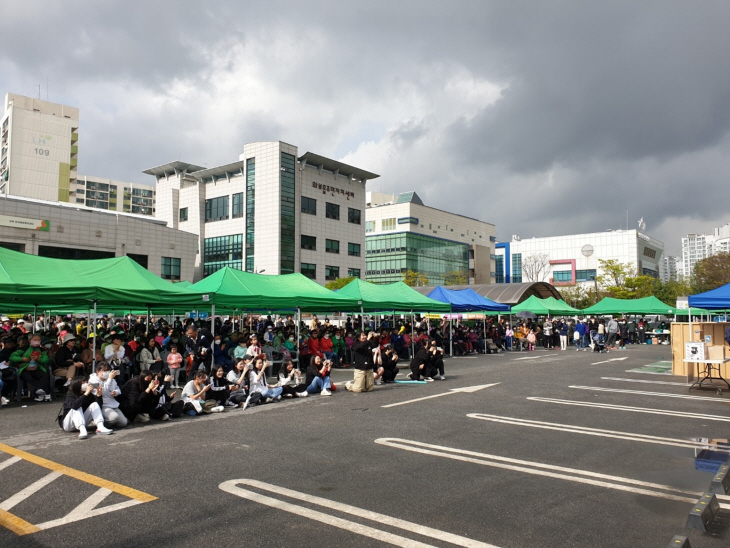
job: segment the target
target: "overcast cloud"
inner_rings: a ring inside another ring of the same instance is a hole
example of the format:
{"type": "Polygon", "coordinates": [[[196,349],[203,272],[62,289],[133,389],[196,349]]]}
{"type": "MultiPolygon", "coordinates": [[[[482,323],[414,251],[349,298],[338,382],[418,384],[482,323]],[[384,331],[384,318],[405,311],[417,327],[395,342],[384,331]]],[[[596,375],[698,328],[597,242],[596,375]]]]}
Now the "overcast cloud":
{"type": "Polygon", "coordinates": [[[342,2],[44,2],[1,0],[0,5],[0,91],[37,96],[70,105],[81,108],[79,173],[135,182],[150,182],[143,169],[178,159],[210,167],[237,160],[245,142],[277,139],[381,174],[368,188],[391,193],[415,189],[427,204],[496,224],[498,238],[545,236],[626,228],[627,209],[630,229],[643,217],[650,235],[664,241],[669,254],[679,254],[682,234],[708,231],[727,222],[730,139],[729,3],[717,2],[517,2],[456,1],[342,2]]]}

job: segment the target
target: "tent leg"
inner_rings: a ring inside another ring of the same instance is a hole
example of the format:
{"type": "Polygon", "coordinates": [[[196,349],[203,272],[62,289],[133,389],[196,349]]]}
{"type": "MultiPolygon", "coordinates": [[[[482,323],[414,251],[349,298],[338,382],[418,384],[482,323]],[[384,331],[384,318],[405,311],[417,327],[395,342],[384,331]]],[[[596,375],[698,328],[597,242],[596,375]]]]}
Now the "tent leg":
{"type": "Polygon", "coordinates": [[[411,312],[411,358],[412,360],[415,355],[415,351],[414,332],[414,315],[412,310],[411,312]]]}
{"type": "Polygon", "coordinates": [[[33,322],[32,333],[35,334],[36,332],[37,312],[37,304],[34,304],[33,322]]]}
{"type": "Polygon", "coordinates": [[[297,365],[298,365],[297,369],[302,370],[301,356],[301,352],[299,347],[300,341],[300,335],[301,313],[301,308],[297,306],[296,324],[295,329],[296,335],[297,359],[297,365]]]}
{"type": "Polygon", "coordinates": [[[215,306],[213,303],[211,306],[211,334],[214,340],[215,332],[215,306]]]}
{"type": "Polygon", "coordinates": [[[147,311],[146,330],[146,335],[149,336],[150,320],[151,320],[150,313],[150,307],[148,303],[147,307],[147,311]]]}
{"type": "Polygon", "coordinates": [[[449,324],[450,330],[449,328],[450,348],[450,356],[453,357],[453,314],[450,314],[450,320],[449,324]]]}
{"type": "Polygon", "coordinates": [[[94,322],[93,331],[94,335],[93,339],[92,348],[92,372],[96,372],[96,358],[97,336],[97,302],[95,299],[93,302],[93,324],[94,322]]]}

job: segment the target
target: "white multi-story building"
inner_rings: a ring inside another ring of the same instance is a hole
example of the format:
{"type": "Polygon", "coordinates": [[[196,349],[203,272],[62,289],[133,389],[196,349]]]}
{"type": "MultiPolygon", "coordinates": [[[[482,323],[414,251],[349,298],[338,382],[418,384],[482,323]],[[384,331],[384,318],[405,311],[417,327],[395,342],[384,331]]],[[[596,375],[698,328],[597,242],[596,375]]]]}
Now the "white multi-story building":
{"type": "Polygon", "coordinates": [[[636,275],[649,275],[658,277],[664,248],[664,243],[636,230],[610,230],[605,232],[525,239],[513,235],[511,242],[498,243],[496,247],[497,262],[496,269],[498,283],[538,282],[548,282],[554,285],[572,285],[578,283],[592,284],[595,277],[602,275],[599,260],[614,260],[623,264],[631,264],[635,269],[636,275]]]}
{"type": "Polygon", "coordinates": [[[730,224],[727,224],[713,229],[713,234],[687,234],[687,236],[682,238],[682,254],[681,273],[683,277],[688,278],[692,275],[696,263],[701,260],[719,253],[726,253],[730,251],[730,224]]]}
{"type": "Polygon", "coordinates": [[[196,234],[199,239],[195,279],[199,280],[225,266],[248,271],[275,274],[299,272],[322,284],[341,277],[363,276],[365,268],[365,242],[364,219],[366,182],[379,175],[309,152],[299,156],[297,147],[283,142],[258,142],[246,144],[238,161],[210,169],[177,161],[143,171],[155,177],[157,196],[156,217],[166,222],[167,226],[196,234]]]}
{"type": "Polygon", "coordinates": [[[79,176],[71,188],[69,201],[84,205],[88,207],[144,215],[155,216],[156,190],[154,186],[135,183],[128,183],[99,177],[79,176]]]}
{"type": "Polygon", "coordinates": [[[457,274],[465,277],[468,284],[484,284],[495,283],[495,225],[457,214],[426,206],[414,191],[393,195],[374,192],[367,192],[366,224],[367,258],[366,280],[378,283],[390,283],[402,280],[405,272],[409,270],[424,274],[429,280],[429,285],[439,285],[445,283],[447,275],[457,274]]]}
{"type": "Polygon", "coordinates": [[[678,267],[682,264],[679,258],[675,256],[663,256],[660,265],[660,279],[664,282],[679,280],[679,272],[678,267]]]}
{"type": "Polygon", "coordinates": [[[71,184],[75,184],[78,159],[78,142],[79,110],[80,109],[9,93],[5,97],[4,109],[0,125],[0,194],[23,196],[42,200],[68,202],[71,184]]]}

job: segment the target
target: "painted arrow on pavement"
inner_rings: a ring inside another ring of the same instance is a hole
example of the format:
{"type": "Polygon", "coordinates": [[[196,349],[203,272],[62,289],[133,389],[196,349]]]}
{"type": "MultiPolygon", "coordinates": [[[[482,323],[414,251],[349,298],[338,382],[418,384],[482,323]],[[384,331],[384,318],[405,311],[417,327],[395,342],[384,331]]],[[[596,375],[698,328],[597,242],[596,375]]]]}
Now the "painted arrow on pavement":
{"type": "Polygon", "coordinates": [[[627,359],[629,357],[623,357],[621,358],[617,358],[611,359],[604,361],[597,362],[590,364],[593,365],[594,365],[606,363],[617,361],[622,361],[627,359]]]}
{"type": "Polygon", "coordinates": [[[483,389],[497,385],[502,383],[492,383],[488,384],[466,387],[452,389],[448,392],[432,395],[420,398],[392,404],[381,406],[384,408],[388,408],[407,404],[430,399],[458,393],[473,393],[483,389]]]}

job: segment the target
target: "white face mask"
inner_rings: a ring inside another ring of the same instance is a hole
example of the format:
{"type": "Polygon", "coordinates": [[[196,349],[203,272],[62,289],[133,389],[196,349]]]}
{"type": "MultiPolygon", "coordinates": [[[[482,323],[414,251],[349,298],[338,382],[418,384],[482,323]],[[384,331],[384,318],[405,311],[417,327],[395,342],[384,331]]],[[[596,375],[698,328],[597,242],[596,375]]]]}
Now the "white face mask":
{"type": "Polygon", "coordinates": [[[81,389],[82,393],[86,391],[88,387],[88,385],[87,383],[83,383],[81,386],[81,389]]]}
{"type": "Polygon", "coordinates": [[[109,372],[107,371],[102,371],[100,375],[100,378],[103,380],[107,380],[109,376],[109,372]]]}
{"type": "Polygon", "coordinates": [[[294,337],[289,337],[289,340],[292,341],[294,340],[294,337]]]}
{"type": "Polygon", "coordinates": [[[221,343],[221,341],[220,340],[216,340],[215,343],[216,345],[220,345],[221,343]]]}

